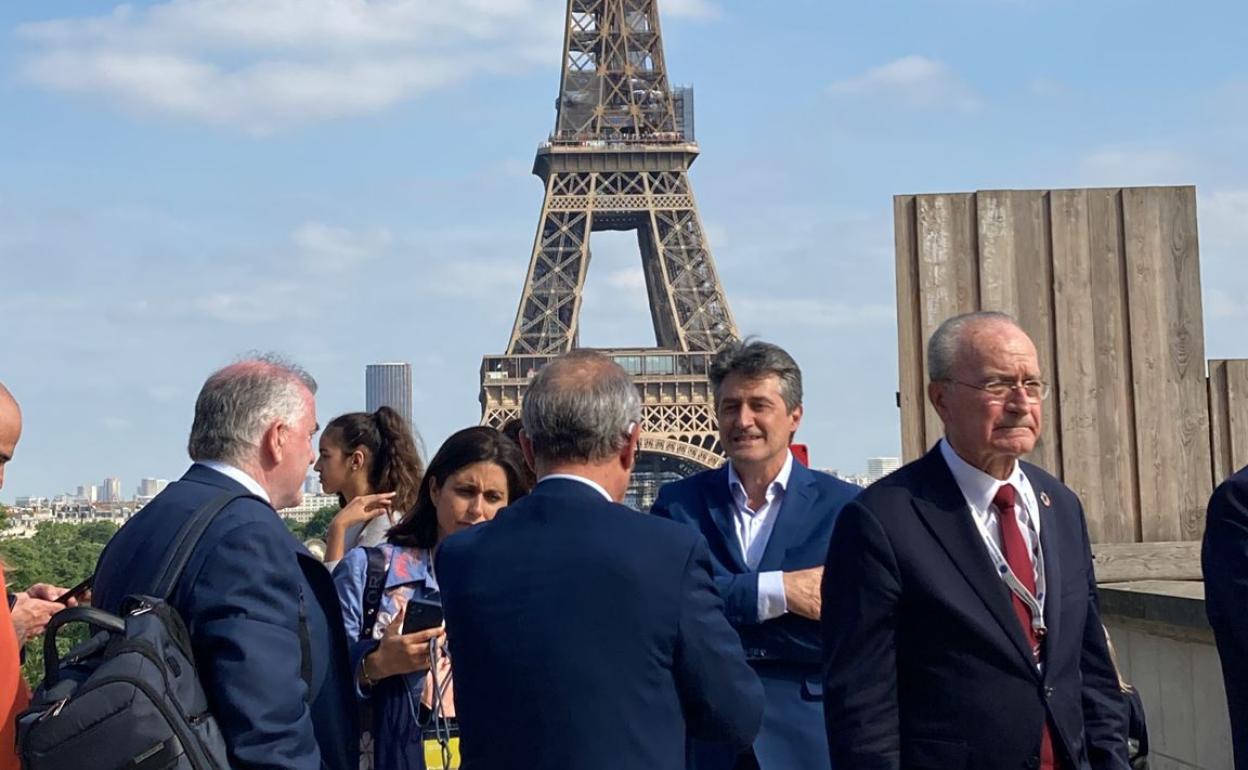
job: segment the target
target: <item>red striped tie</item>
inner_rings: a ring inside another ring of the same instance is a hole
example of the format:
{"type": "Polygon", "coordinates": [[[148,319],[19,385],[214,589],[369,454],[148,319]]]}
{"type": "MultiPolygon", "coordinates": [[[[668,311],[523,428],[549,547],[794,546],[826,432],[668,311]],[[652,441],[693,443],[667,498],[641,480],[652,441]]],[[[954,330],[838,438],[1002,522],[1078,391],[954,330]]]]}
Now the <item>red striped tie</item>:
{"type": "MultiPolygon", "coordinates": [[[[997,491],[992,503],[997,507],[1001,543],[1003,554],[1010,569],[1026,589],[1035,597],[1036,592],[1035,575],[1030,551],[1019,527],[1016,512],[1016,490],[1011,484],[1003,484],[997,491]]],[[[1016,615],[1032,648],[1036,663],[1043,661],[1043,646],[1033,627],[1031,612],[1028,605],[1011,589],[1012,604],[1016,615]]],[[[1047,716],[1042,729],[1040,757],[1041,770],[1056,770],[1058,766],[1047,716]]]]}

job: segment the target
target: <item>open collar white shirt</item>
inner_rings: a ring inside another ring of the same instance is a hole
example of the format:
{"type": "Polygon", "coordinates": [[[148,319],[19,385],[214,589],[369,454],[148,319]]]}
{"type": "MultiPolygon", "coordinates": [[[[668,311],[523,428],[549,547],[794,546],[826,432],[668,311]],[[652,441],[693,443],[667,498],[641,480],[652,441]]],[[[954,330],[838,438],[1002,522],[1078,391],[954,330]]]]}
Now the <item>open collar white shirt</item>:
{"type": "Polygon", "coordinates": [[[997,479],[972,466],[959,456],[946,439],[940,441],[941,453],[970,509],[985,546],[998,572],[1005,561],[1002,548],[997,508],[992,502],[999,488],[1007,483],[1013,485],[1017,492],[1015,512],[1019,527],[1032,557],[1034,577],[1037,593],[1036,598],[1043,609],[1045,594],[1044,561],[1040,540],[1040,510],[1033,488],[1017,460],[1006,480],[997,479]]]}
{"type": "Polygon", "coordinates": [[[215,460],[200,460],[195,463],[222,474],[241,484],[248,491],[272,505],[271,500],[266,490],[252,477],[244,471],[223,461],[215,460]]]}
{"type": "MultiPolygon", "coordinates": [[[[756,510],[749,507],[748,495],[733,465],[729,462],[728,483],[733,502],[733,523],[742,556],[748,568],[753,571],[757,571],[781,510],[792,470],[794,459],[792,453],[788,452],[785,462],[776,477],[768,484],[762,505],[756,510]]],[[[760,622],[784,615],[787,610],[787,602],[784,591],[783,572],[779,571],[758,572],[758,613],[760,622]]]]}

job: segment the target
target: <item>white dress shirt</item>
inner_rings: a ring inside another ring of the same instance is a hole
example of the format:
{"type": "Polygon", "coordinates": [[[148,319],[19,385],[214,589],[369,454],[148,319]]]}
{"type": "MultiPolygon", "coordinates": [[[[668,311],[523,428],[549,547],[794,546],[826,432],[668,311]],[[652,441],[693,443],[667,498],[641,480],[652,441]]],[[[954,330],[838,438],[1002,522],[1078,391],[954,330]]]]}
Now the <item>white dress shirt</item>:
{"type": "MultiPolygon", "coordinates": [[[[763,504],[756,510],[750,509],[747,492],[730,461],[728,473],[728,484],[734,502],[733,511],[734,526],[741,552],[747,566],[750,570],[757,570],[768,543],[781,509],[792,469],[793,455],[789,452],[784,464],[776,477],[768,484],[763,504]]],[[[782,571],[758,572],[758,616],[760,622],[781,616],[787,611],[782,571]]]]}
{"type": "Polygon", "coordinates": [[[1007,483],[1013,485],[1017,492],[1015,516],[1032,558],[1037,600],[1043,610],[1045,595],[1044,562],[1039,537],[1040,522],[1039,509],[1033,488],[1017,461],[1006,479],[997,479],[970,465],[955,452],[946,439],[941,439],[940,446],[942,455],[971,511],[977,527],[993,562],[998,569],[1006,563],[1002,548],[997,508],[992,502],[999,488],[1007,483]]]}
{"type": "Polygon", "coordinates": [[[266,490],[252,477],[244,471],[234,466],[219,460],[200,460],[195,463],[222,474],[234,480],[243,486],[251,493],[271,504],[271,500],[266,490]]]}
{"type": "Polygon", "coordinates": [[[616,502],[608,492],[599,484],[587,478],[571,474],[556,473],[544,476],[536,482],[538,484],[551,479],[560,479],[577,481],[590,487],[595,490],[600,494],[609,502],[616,502]]]}

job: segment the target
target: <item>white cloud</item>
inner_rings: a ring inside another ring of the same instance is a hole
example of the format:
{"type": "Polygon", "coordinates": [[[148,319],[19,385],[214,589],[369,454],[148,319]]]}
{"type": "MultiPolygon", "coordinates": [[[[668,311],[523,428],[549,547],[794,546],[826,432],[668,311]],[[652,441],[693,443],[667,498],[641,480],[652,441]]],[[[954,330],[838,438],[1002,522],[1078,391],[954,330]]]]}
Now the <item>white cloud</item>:
{"type": "Polygon", "coordinates": [[[954,71],[944,63],[918,55],[910,55],[868,70],[859,75],[835,82],[828,87],[828,92],[834,95],[866,98],[917,109],[942,108],[968,112],[978,110],[983,104],[974,91],[962,81],[954,71]]]}
{"type": "Polygon", "coordinates": [[[757,319],[775,327],[813,327],[821,329],[875,326],[892,322],[896,316],[893,305],[883,304],[853,305],[837,301],[793,298],[792,299],[747,297],[733,303],[740,317],[757,319]]]}
{"type": "Polygon", "coordinates": [[[384,254],[390,247],[394,240],[390,232],[383,228],[359,232],[315,222],[307,222],[296,229],[291,237],[299,251],[298,259],[307,268],[320,272],[337,272],[353,269],[384,254]]]}
{"type": "MultiPolygon", "coordinates": [[[[170,0],[147,6],[119,5],[106,16],[27,23],[17,29],[28,48],[21,57],[20,72],[26,81],[51,90],[96,98],[135,112],[172,116],[262,135],[309,122],[374,113],[483,73],[514,74],[549,64],[562,42],[562,4],[539,0],[170,0]]],[[[697,19],[713,18],[718,12],[710,0],[673,0],[669,15],[697,19]]]]}
{"type": "Polygon", "coordinates": [[[706,20],[720,17],[720,9],[709,0],[664,0],[660,8],[660,13],[666,17],[680,17],[698,20],[706,20]]]}
{"type": "Polygon", "coordinates": [[[639,265],[637,267],[617,270],[610,273],[607,277],[607,284],[612,287],[623,289],[640,289],[645,287],[645,278],[643,268],[639,265]]]}
{"type": "Polygon", "coordinates": [[[1136,144],[1107,145],[1094,150],[1085,156],[1080,163],[1082,174],[1089,185],[1117,187],[1124,186],[1175,185],[1190,184],[1194,178],[1194,160],[1185,155],[1167,148],[1136,144]]]}

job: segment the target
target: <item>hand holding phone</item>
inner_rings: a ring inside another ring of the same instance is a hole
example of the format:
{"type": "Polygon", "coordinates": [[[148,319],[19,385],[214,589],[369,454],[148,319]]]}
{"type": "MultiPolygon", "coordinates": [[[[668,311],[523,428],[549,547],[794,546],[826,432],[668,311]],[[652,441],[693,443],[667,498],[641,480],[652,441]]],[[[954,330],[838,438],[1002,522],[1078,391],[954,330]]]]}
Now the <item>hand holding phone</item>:
{"type": "Polygon", "coordinates": [[[78,600],[88,593],[93,585],[94,575],[90,575],[85,579],[60,595],[56,597],[54,601],[67,605],[72,600],[78,600]]]}
{"type": "Polygon", "coordinates": [[[405,616],[402,631],[404,635],[415,633],[440,626],[443,622],[443,613],[441,605],[437,602],[424,599],[411,598],[406,604],[405,616]]]}

